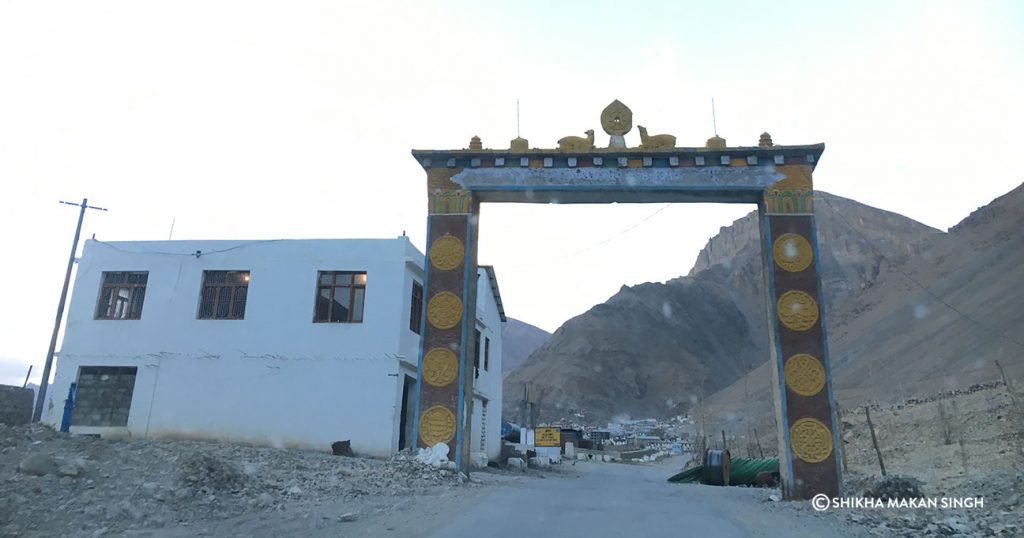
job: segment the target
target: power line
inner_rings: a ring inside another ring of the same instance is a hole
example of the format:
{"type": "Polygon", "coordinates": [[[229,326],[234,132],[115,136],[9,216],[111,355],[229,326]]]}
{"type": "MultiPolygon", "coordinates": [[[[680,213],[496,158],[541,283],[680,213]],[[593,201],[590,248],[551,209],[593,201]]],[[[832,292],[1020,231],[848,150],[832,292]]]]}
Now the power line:
{"type": "Polygon", "coordinates": [[[212,251],[176,252],[141,250],[133,250],[115,246],[114,243],[94,240],[99,244],[111,249],[130,254],[153,254],[173,256],[198,257],[221,253],[264,243],[284,241],[283,239],[272,239],[268,240],[248,241],[229,247],[212,251]]]}
{"type": "Polygon", "coordinates": [[[602,241],[575,252],[570,255],[574,256],[583,253],[608,243],[632,231],[662,212],[672,205],[671,203],[666,203],[666,204],[629,227],[622,230],[616,234],[609,237],[602,241]]]}
{"type": "Polygon", "coordinates": [[[861,237],[871,250],[898,272],[914,284],[920,288],[934,300],[948,308],[958,315],[990,333],[1013,343],[1024,349],[1024,343],[988,327],[972,317],[961,311],[938,296],[927,287],[905,271],[898,265],[890,260],[876,248],[872,242],[863,234],[858,230],[823,196],[819,196],[818,199],[823,200],[842,221],[851,230],[861,237]]]}
{"type": "MultiPolygon", "coordinates": [[[[666,204],[628,227],[610,236],[599,242],[595,243],[576,251],[562,255],[560,257],[543,260],[545,264],[554,261],[564,260],[584,253],[611,242],[624,235],[632,231],[653,218],[668,208],[673,203],[666,203],[666,204]]],[[[515,263],[511,264],[512,267],[530,267],[536,265],[541,262],[526,262],[524,263],[515,263]]],[[[506,263],[505,267],[511,266],[506,263]]]]}

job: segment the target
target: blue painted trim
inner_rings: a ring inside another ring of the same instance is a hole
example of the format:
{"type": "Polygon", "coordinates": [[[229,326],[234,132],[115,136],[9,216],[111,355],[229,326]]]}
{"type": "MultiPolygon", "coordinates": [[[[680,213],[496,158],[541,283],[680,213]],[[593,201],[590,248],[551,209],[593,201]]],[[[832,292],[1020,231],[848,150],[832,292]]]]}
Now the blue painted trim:
{"type": "Polygon", "coordinates": [[[778,432],[785,440],[786,453],[784,456],[787,462],[786,474],[783,478],[791,493],[794,486],[793,463],[790,434],[788,425],[788,406],[783,366],[784,358],[781,349],[780,329],[777,308],[777,291],[775,285],[775,270],[772,260],[772,232],[770,224],[770,215],[766,213],[763,216],[764,238],[765,244],[762,246],[766,262],[765,267],[768,279],[766,292],[769,297],[772,315],[769,320],[770,328],[774,333],[774,342],[776,355],[775,374],[778,379],[778,387],[781,406],[782,421],[778,426],[782,431],[778,432]]]}
{"type": "Polygon", "coordinates": [[[833,456],[836,467],[836,475],[838,479],[838,494],[843,495],[843,479],[840,452],[842,440],[839,435],[841,421],[836,412],[832,380],[831,361],[828,346],[828,336],[826,324],[826,317],[824,294],[820,276],[820,263],[819,248],[817,239],[816,220],[812,214],[811,219],[811,233],[813,257],[815,266],[815,278],[818,291],[820,315],[819,322],[821,326],[822,348],[822,361],[826,375],[829,411],[834,445],[833,456]]]}
{"type": "Polygon", "coordinates": [[[426,329],[426,313],[429,272],[428,260],[426,252],[429,252],[429,247],[432,217],[428,215],[427,230],[427,246],[423,261],[423,298],[421,308],[421,323],[419,337],[419,348],[417,366],[417,378],[415,388],[415,401],[412,434],[412,438],[410,446],[414,455],[419,444],[418,429],[418,424],[420,416],[420,406],[421,388],[423,380],[423,363],[426,329]]]}
{"type": "MultiPolygon", "coordinates": [[[[466,182],[465,188],[474,192],[507,191],[517,192],[536,191],[555,191],[578,192],[603,191],[622,191],[626,192],[643,191],[693,191],[700,192],[733,191],[756,194],[762,194],[771,185],[751,185],[731,186],[727,185],[713,186],[665,185],[630,185],[626,184],[606,185],[571,185],[567,184],[547,185],[504,185],[474,184],[470,182],[466,182]]],[[[737,203],[751,203],[746,201],[737,203]]]]}
{"type": "Polygon", "coordinates": [[[61,432],[68,433],[71,425],[73,412],[77,395],[77,382],[72,382],[69,386],[68,395],[66,399],[59,431],[61,432]]]}
{"type": "MultiPolygon", "coordinates": [[[[469,315],[470,309],[468,305],[470,281],[471,276],[469,274],[473,249],[472,224],[472,213],[466,218],[466,253],[464,263],[464,277],[462,298],[463,306],[463,316],[461,328],[459,382],[456,421],[456,449],[455,456],[456,472],[462,472],[462,454],[463,432],[465,424],[465,400],[464,396],[465,382],[467,375],[467,359],[466,346],[470,324],[475,328],[475,315],[471,320],[469,315]]],[[[471,278],[476,279],[475,271],[471,278]]]]}

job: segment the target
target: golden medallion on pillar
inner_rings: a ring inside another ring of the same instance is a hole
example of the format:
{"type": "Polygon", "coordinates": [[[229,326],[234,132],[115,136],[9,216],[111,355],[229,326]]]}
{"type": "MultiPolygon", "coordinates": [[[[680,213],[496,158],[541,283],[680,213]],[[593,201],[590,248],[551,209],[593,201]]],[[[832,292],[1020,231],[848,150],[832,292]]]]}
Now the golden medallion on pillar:
{"type": "Polygon", "coordinates": [[[815,300],[808,294],[802,291],[792,290],[786,292],[779,298],[777,303],[779,319],[784,326],[795,331],[806,331],[813,327],[819,318],[819,308],[815,300]]]}
{"type": "Polygon", "coordinates": [[[790,272],[800,272],[807,268],[813,260],[813,250],[810,242],[801,235],[790,233],[786,233],[781,235],[774,241],[772,251],[774,260],[777,265],[783,269],[790,272]]]}
{"type": "Polygon", "coordinates": [[[784,365],[784,376],[787,386],[798,395],[809,397],[817,394],[825,387],[826,379],[824,368],[821,362],[813,356],[801,353],[791,356],[784,365]]]}
{"type": "Polygon", "coordinates": [[[429,248],[429,257],[432,265],[439,270],[446,271],[454,269],[462,265],[465,254],[465,248],[463,243],[456,237],[449,234],[446,234],[434,241],[433,245],[429,248]]]}
{"type": "Polygon", "coordinates": [[[431,325],[439,329],[449,329],[459,324],[462,318],[463,310],[463,306],[461,300],[453,293],[446,291],[435,294],[429,301],[427,307],[427,318],[431,325]]]}
{"type": "Polygon", "coordinates": [[[421,414],[418,426],[419,438],[428,446],[432,446],[440,442],[449,443],[454,436],[456,429],[456,420],[454,415],[447,407],[440,405],[436,405],[431,407],[421,414]]]}
{"type": "Polygon", "coordinates": [[[832,432],[820,421],[810,418],[802,418],[793,423],[790,428],[790,442],[793,453],[802,460],[809,463],[819,463],[829,458],[833,450],[833,443],[832,432]]]}
{"type": "Polygon", "coordinates": [[[456,355],[449,349],[438,347],[431,350],[424,355],[422,367],[423,379],[429,384],[436,387],[443,387],[453,382],[457,377],[459,367],[456,355]]]}

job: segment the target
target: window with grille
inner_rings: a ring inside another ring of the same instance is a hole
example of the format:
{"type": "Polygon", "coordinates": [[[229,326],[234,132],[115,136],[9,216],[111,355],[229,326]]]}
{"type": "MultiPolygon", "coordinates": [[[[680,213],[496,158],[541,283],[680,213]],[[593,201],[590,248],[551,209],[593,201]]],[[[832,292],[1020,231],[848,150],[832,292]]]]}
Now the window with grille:
{"type": "Polygon", "coordinates": [[[148,277],[148,271],[122,271],[120,272],[103,272],[99,299],[97,304],[95,316],[96,319],[140,319],[142,310],[148,277]]]}
{"type": "Polygon", "coordinates": [[[421,329],[423,302],[423,288],[421,284],[413,280],[410,316],[410,330],[417,334],[420,334],[421,329]]]}
{"type": "Polygon", "coordinates": [[[197,319],[244,319],[245,310],[247,299],[247,289],[250,279],[250,271],[204,271],[200,307],[197,319]]]}
{"type": "Polygon", "coordinates": [[[331,323],[359,323],[363,321],[363,315],[367,277],[366,272],[341,271],[319,271],[318,280],[314,322],[331,323]]]}

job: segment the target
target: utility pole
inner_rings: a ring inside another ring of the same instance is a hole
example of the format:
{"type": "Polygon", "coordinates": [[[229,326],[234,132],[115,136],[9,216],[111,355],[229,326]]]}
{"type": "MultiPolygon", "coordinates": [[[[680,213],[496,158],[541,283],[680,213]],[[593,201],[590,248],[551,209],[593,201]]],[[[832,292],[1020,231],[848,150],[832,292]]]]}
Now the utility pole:
{"type": "Polygon", "coordinates": [[[107,211],[107,209],[87,205],[88,199],[83,197],[82,204],[77,204],[61,200],[59,203],[80,207],[80,213],[72,245],[64,282],[59,302],[52,336],[43,370],[36,403],[33,415],[32,422],[40,422],[46,395],[60,326],[62,319],[73,266],[78,243],[86,209],[92,209],[107,211]]]}

